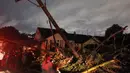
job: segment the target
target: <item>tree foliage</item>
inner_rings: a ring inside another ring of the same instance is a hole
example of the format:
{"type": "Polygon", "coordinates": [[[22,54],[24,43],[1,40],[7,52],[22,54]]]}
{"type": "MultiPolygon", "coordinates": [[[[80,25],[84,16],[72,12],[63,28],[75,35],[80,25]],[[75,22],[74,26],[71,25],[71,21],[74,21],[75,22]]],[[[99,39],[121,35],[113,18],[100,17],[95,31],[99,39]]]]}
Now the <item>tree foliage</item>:
{"type": "MultiPolygon", "coordinates": [[[[122,29],[124,27],[122,27],[117,24],[113,24],[111,27],[107,28],[107,30],[105,32],[105,36],[106,38],[118,31],[122,29]]],[[[121,32],[117,34],[116,37],[122,36],[123,34],[123,32],[121,32]]]]}

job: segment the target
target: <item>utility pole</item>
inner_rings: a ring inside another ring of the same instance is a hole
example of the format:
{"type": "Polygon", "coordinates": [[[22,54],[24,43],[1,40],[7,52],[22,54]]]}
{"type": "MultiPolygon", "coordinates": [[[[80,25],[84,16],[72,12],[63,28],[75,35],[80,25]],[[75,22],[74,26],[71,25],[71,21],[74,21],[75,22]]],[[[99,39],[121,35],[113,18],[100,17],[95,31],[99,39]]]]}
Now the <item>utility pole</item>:
{"type": "MultiPolygon", "coordinates": [[[[40,0],[36,0],[39,5],[36,4],[29,0],[28,1],[37,6],[42,8],[42,9],[48,18],[51,23],[53,24],[57,31],[61,36],[67,45],[72,51],[72,53],[73,53],[75,57],[79,58],[79,56],[77,52],[75,50],[73,46],[69,44],[69,42],[66,37],[62,32],[60,29],[60,28],[52,16],[49,12],[46,6],[46,0],[44,5],[43,2],[40,0]]],[[[15,2],[21,1],[19,0],[15,0],[15,2]]]]}
{"type": "Polygon", "coordinates": [[[67,45],[72,51],[72,52],[75,56],[76,57],[78,58],[79,56],[77,52],[75,51],[74,47],[71,47],[73,46],[69,44],[69,42],[66,37],[62,32],[60,29],[60,28],[52,16],[49,12],[45,4],[42,4],[44,3],[40,0],[36,0],[39,5],[42,9],[48,18],[50,22],[51,20],[51,22],[59,33],[67,45]]]}
{"type": "Polygon", "coordinates": [[[55,47],[57,47],[57,45],[56,41],[53,30],[51,21],[49,21],[50,26],[52,35],[53,37],[55,47]]]}

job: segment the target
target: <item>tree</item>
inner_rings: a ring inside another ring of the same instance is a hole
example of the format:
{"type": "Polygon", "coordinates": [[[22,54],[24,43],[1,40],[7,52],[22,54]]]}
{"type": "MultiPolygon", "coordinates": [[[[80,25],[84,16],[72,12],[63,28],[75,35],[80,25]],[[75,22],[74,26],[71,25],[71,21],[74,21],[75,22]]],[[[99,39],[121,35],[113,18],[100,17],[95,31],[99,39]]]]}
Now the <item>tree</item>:
{"type": "Polygon", "coordinates": [[[0,29],[0,37],[1,37],[11,40],[15,40],[20,39],[20,34],[18,30],[16,28],[12,26],[6,26],[8,27],[4,27],[0,29]]]}
{"type": "MultiPolygon", "coordinates": [[[[113,24],[112,26],[108,28],[105,32],[105,37],[107,38],[111,35],[120,30],[124,28],[122,27],[117,24],[113,24]]],[[[123,31],[117,34],[116,35],[115,37],[119,37],[123,35],[123,31]]]]}

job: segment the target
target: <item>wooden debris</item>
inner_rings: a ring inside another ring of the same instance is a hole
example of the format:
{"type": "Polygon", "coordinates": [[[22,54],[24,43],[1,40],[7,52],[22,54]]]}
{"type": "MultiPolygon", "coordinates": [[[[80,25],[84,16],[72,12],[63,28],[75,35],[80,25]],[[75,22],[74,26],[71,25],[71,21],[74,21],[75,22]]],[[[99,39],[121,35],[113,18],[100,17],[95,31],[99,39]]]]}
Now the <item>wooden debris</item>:
{"type": "Polygon", "coordinates": [[[117,60],[111,60],[109,61],[108,61],[98,65],[91,68],[87,70],[82,72],[83,73],[90,73],[95,70],[99,69],[101,67],[107,67],[108,65],[117,63],[117,60]]]}

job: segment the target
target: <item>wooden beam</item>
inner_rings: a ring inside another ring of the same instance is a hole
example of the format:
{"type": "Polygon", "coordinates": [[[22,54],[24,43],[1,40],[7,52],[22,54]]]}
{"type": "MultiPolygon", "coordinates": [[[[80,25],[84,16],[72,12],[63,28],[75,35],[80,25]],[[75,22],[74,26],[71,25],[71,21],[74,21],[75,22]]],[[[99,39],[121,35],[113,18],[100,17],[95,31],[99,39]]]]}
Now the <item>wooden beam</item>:
{"type": "Polygon", "coordinates": [[[100,67],[104,67],[109,65],[110,64],[118,62],[117,60],[110,60],[108,61],[103,63],[93,67],[87,70],[82,72],[83,73],[90,73],[95,70],[99,69],[100,67]]]}

